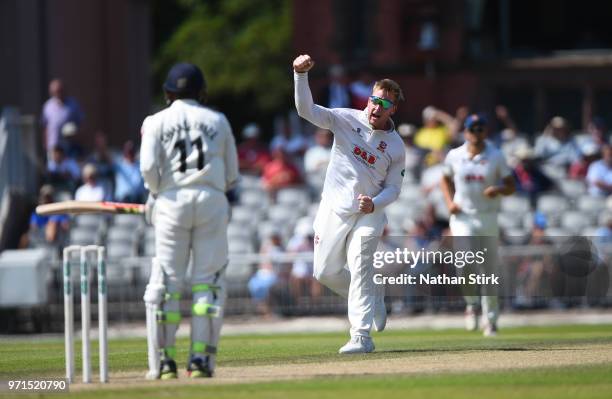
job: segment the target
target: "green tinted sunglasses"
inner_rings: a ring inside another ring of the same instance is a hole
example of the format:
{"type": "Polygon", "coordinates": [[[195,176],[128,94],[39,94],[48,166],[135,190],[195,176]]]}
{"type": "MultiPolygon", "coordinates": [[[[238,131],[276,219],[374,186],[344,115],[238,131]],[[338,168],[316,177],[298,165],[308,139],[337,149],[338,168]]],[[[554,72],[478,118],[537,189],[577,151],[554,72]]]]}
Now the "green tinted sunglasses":
{"type": "Polygon", "coordinates": [[[377,96],[370,96],[370,99],[374,105],[380,105],[384,108],[383,109],[387,110],[393,106],[395,104],[390,100],[381,98],[377,96]]]}

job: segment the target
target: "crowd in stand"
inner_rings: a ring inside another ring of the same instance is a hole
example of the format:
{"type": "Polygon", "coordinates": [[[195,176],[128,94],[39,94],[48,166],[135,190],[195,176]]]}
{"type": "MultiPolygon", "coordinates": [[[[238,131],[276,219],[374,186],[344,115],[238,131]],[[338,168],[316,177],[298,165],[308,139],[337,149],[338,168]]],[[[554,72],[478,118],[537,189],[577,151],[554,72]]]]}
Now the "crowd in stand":
{"type": "MultiPolygon", "coordinates": [[[[43,184],[40,190],[39,203],[52,202],[72,199],[84,201],[112,201],[139,203],[144,201],[146,192],[139,168],[136,144],[130,140],[125,142],[119,152],[109,148],[106,134],[102,131],[94,132],[93,149],[87,153],[80,144],[82,137],[81,127],[85,116],[77,100],[67,95],[61,79],[53,79],[49,85],[49,99],[45,102],[40,119],[46,163],[46,167],[42,177],[43,184]]],[[[21,245],[25,247],[45,244],[52,245],[63,245],[70,225],[67,217],[46,217],[32,213],[29,232],[22,238],[21,245]]]]}
{"type": "MultiPolygon", "coordinates": [[[[559,182],[572,180],[586,183],[588,196],[606,199],[612,192],[612,149],[607,129],[601,118],[593,118],[585,132],[575,132],[563,116],[554,116],[540,134],[524,134],[514,122],[508,109],[499,104],[493,117],[501,129],[489,132],[489,140],[501,149],[516,178],[519,195],[529,199],[533,210],[541,195],[548,192],[560,192],[559,182]]],[[[48,158],[45,185],[41,188],[40,202],[71,198],[90,201],[113,200],[124,202],[142,202],[146,195],[138,164],[136,143],[126,141],[120,153],[109,150],[104,132],[96,132],[93,151],[87,153],[76,143],[84,115],[75,99],[65,96],[61,81],[55,79],[50,85],[50,98],[44,106],[41,122],[45,135],[45,148],[48,158]]],[[[316,129],[299,119],[294,112],[276,118],[272,134],[265,134],[257,124],[250,123],[238,130],[238,152],[241,174],[251,181],[256,179],[270,206],[276,203],[278,194],[283,190],[297,187],[307,192],[313,206],[318,203],[332,149],[333,135],[328,130],[316,129]]],[[[402,198],[426,199],[426,206],[409,222],[391,230],[392,234],[407,234],[423,248],[447,234],[447,215],[443,206],[439,206],[439,185],[442,175],[442,160],[450,149],[463,143],[462,131],[463,121],[471,110],[461,106],[453,115],[429,105],[422,111],[422,127],[396,121],[397,130],[403,140],[406,153],[406,179],[412,192],[402,193],[402,198]]],[[[273,315],[275,301],[288,295],[295,303],[307,298],[316,302],[324,289],[312,279],[312,263],[298,260],[292,264],[270,261],[257,266],[248,283],[248,287],[254,302],[264,315],[273,315]]],[[[329,83],[314,100],[324,106],[365,108],[373,83],[366,72],[350,83],[341,66],[336,66],[330,69],[329,83]]],[[[279,226],[254,240],[262,254],[311,252],[313,239],[311,211],[298,222],[292,224],[288,235],[281,232],[286,226],[279,226]]],[[[65,217],[41,217],[34,214],[31,220],[31,235],[38,230],[39,239],[56,242],[60,232],[69,229],[69,220],[65,217]]],[[[533,290],[546,271],[546,260],[534,261],[523,259],[520,276],[529,280],[527,290],[533,290]]],[[[548,222],[546,214],[535,212],[530,222],[531,228],[526,244],[538,244],[548,241],[544,234],[548,222]]],[[[612,234],[612,216],[607,223],[600,223],[597,234],[611,241],[612,234]]],[[[30,245],[36,244],[37,239],[29,239],[30,245]]],[[[403,213],[415,212],[405,207],[403,213]]],[[[27,236],[22,245],[28,245],[27,236]]]]}

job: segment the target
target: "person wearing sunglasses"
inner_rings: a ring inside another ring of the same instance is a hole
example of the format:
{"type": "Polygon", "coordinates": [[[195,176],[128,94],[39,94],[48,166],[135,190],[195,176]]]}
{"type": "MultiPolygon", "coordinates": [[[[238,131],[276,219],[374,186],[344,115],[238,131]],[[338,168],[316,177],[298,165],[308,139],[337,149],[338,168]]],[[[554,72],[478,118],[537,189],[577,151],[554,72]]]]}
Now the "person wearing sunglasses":
{"type": "Polygon", "coordinates": [[[382,332],[386,323],[386,311],[382,286],[377,286],[373,280],[374,271],[372,259],[386,223],[384,208],[398,198],[404,173],[405,155],[403,143],[391,118],[404,98],[400,86],[392,79],[382,79],[375,83],[365,109],[336,108],[332,109],[314,104],[308,81],[308,71],[315,65],[310,55],[300,55],[293,61],[296,107],[299,115],[320,128],[331,130],[334,135],[331,159],[326,173],[321,202],[314,223],[314,278],[348,300],[348,315],[351,326],[349,342],[338,351],[343,354],[372,352],[375,348],[370,335],[371,327],[382,332]]]}
{"type": "MultiPolygon", "coordinates": [[[[514,178],[502,152],[486,139],[487,133],[485,117],[481,114],[471,114],[466,119],[464,125],[465,144],[450,151],[445,158],[443,176],[441,183],[442,191],[451,216],[449,222],[455,250],[482,250],[487,252],[483,264],[469,270],[498,276],[498,260],[496,248],[498,244],[499,232],[497,217],[500,206],[500,197],[511,195],[515,190],[514,178]]],[[[496,335],[499,309],[496,287],[492,284],[479,286],[483,297],[477,296],[478,287],[473,285],[463,285],[466,304],[465,321],[467,330],[478,330],[477,306],[481,301],[484,336],[496,335]]],[[[461,269],[464,275],[468,275],[468,267],[461,269]]]]}

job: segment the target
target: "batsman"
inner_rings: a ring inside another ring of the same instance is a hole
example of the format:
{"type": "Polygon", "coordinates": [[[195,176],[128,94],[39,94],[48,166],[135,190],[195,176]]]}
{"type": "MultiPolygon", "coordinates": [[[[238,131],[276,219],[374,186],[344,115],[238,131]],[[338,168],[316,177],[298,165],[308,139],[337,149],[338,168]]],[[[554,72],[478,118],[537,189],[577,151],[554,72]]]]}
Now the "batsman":
{"type": "Polygon", "coordinates": [[[191,339],[187,370],[187,375],[192,378],[213,377],[218,342],[223,321],[223,307],[226,296],[225,271],[228,260],[227,228],[229,209],[226,192],[232,189],[239,179],[236,148],[230,124],[223,114],[205,107],[206,83],[201,70],[193,64],[179,63],[172,67],[163,86],[168,107],[144,120],[141,133],[140,169],[150,194],[145,213],[155,228],[155,249],[150,278],[145,293],[148,351],[149,379],[177,379],[176,352],[176,333],[181,320],[179,305],[183,285],[188,282],[192,298],[191,317],[191,339]],[[186,273],[190,258],[192,263],[190,280],[186,282],[186,273]]]}

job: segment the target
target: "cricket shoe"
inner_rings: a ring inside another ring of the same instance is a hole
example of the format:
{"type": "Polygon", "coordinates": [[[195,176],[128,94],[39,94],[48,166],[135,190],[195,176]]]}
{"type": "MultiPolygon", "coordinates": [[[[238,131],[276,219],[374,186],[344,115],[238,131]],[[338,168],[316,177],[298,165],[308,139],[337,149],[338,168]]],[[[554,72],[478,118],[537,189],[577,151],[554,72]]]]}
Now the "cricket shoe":
{"type": "Polygon", "coordinates": [[[163,380],[178,379],[177,367],[176,362],[171,359],[165,359],[161,361],[160,366],[159,378],[163,380]]]}
{"type": "Polygon", "coordinates": [[[190,360],[187,370],[187,373],[190,378],[211,378],[213,375],[213,371],[210,367],[209,362],[209,357],[207,356],[203,359],[200,357],[195,357],[190,360]]]}
{"type": "Polygon", "coordinates": [[[357,336],[351,338],[347,344],[346,344],[337,351],[341,354],[350,354],[369,353],[374,351],[375,347],[371,337],[357,336]]]}
{"type": "Polygon", "coordinates": [[[476,312],[472,306],[467,306],[465,312],[465,327],[467,331],[476,331],[478,328],[478,316],[476,312]]]}
{"type": "Polygon", "coordinates": [[[488,322],[487,322],[483,330],[483,335],[486,337],[493,337],[497,335],[497,327],[496,323],[488,322]]]}
{"type": "Polygon", "coordinates": [[[375,299],[373,324],[375,331],[381,332],[385,329],[387,321],[387,311],[384,298],[384,295],[377,295],[375,299]]]}

